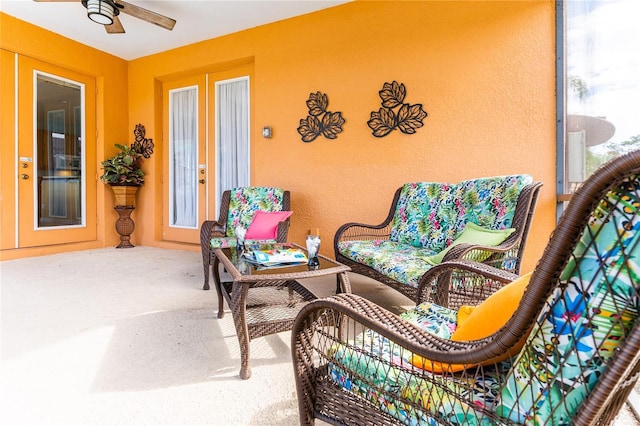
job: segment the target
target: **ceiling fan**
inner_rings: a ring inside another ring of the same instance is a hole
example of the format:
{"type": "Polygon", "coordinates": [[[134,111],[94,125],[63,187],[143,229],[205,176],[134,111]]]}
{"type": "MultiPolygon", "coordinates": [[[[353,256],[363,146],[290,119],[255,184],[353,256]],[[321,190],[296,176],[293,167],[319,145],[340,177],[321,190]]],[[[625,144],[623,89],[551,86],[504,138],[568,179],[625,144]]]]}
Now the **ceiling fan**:
{"type": "Polygon", "coordinates": [[[86,8],[89,19],[104,26],[107,32],[111,34],[126,33],[118,17],[119,13],[121,12],[148,22],[159,26],[168,30],[172,30],[176,22],[174,19],[165,16],[127,2],[123,0],[33,0],[37,2],[79,2],[86,8]]]}

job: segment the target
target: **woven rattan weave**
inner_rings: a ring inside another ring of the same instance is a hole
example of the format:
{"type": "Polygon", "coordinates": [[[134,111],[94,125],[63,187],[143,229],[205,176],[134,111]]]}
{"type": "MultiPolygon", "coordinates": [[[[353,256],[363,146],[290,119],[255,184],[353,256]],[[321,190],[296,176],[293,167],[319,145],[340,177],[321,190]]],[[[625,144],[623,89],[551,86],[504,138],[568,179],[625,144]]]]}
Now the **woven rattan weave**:
{"type": "MultiPolygon", "coordinates": [[[[533,273],[514,314],[497,332],[479,340],[455,341],[429,334],[403,313],[401,317],[357,295],[345,294],[314,301],[306,305],[297,317],[292,332],[292,351],[301,424],[313,424],[316,418],[334,424],[361,425],[428,424],[491,425],[495,424],[580,425],[610,424],[626,400],[640,372],[640,226],[640,150],[606,163],[583,183],[570,201],[533,273]],[[416,366],[414,355],[420,356],[422,361],[416,366]]],[[[431,269],[424,278],[428,283],[417,296],[422,307],[433,307],[435,302],[454,311],[461,305],[475,305],[516,276],[489,266],[463,260],[443,263],[431,269]]]]}

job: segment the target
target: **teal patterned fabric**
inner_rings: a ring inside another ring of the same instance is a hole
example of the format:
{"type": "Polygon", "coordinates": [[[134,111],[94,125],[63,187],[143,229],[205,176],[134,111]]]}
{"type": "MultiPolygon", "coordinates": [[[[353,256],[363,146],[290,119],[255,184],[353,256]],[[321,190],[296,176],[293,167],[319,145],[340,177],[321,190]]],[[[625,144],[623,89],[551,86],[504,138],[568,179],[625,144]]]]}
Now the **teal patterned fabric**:
{"type": "MultiPolygon", "coordinates": [[[[418,182],[405,184],[401,191],[392,223],[389,240],[363,240],[343,241],[338,243],[338,251],[346,257],[370,267],[378,272],[395,280],[413,287],[418,287],[419,278],[433,266],[427,259],[431,256],[440,252],[450,245],[464,229],[467,222],[472,222],[485,228],[496,230],[511,227],[519,194],[525,186],[533,182],[531,175],[508,175],[468,180],[455,185],[444,183],[418,182]]],[[[504,266],[514,268],[515,259],[506,257],[504,266]]]]}
{"type": "MultiPolygon", "coordinates": [[[[436,413],[430,411],[438,407],[436,412],[454,424],[474,425],[491,425],[489,419],[480,417],[467,405],[454,398],[443,390],[411,373],[411,371],[420,370],[410,364],[412,353],[395,344],[379,334],[367,329],[354,341],[347,345],[336,345],[329,350],[329,375],[331,379],[345,389],[367,400],[406,425],[421,425],[436,424],[431,415],[436,413]],[[389,395],[399,395],[412,403],[391,397],[389,395]],[[365,348],[366,356],[354,348],[365,348]],[[366,376],[366,381],[358,378],[366,376]]],[[[400,315],[404,319],[441,338],[449,339],[456,327],[456,311],[426,302],[411,310],[400,315]]],[[[487,395],[495,395],[498,388],[497,373],[493,370],[485,370],[483,375],[460,378],[460,382],[443,380],[439,385],[457,394],[463,394],[476,406],[491,406],[493,399],[485,400],[487,395]],[[474,382],[474,387],[482,391],[470,394],[462,389],[469,387],[468,381],[474,382]],[[490,388],[492,392],[483,392],[490,388]],[[458,383],[465,384],[462,388],[458,383]]],[[[505,374],[509,364],[504,362],[501,366],[501,373],[505,374]]]]}
{"type": "Polygon", "coordinates": [[[436,252],[425,248],[418,248],[411,245],[385,240],[355,240],[337,243],[340,253],[362,264],[366,265],[387,276],[397,281],[417,288],[419,280],[425,272],[434,266],[426,260],[436,252]]]}
{"type": "Polygon", "coordinates": [[[392,223],[390,240],[439,252],[448,246],[464,228],[468,221],[489,229],[505,229],[511,226],[519,194],[525,186],[533,182],[531,175],[509,175],[472,179],[455,184],[426,182],[407,183],[402,188],[392,223]]]}
{"type": "MultiPolygon", "coordinates": [[[[212,238],[210,244],[211,248],[220,248],[237,247],[237,240],[235,236],[233,237],[220,237],[212,238]]],[[[276,243],[276,240],[269,239],[267,240],[246,240],[246,243],[254,243],[263,244],[276,243]]]]}
{"type": "Polygon", "coordinates": [[[466,223],[471,222],[486,228],[495,230],[511,228],[518,198],[523,188],[533,182],[532,175],[510,175],[468,180],[457,184],[453,192],[453,196],[456,206],[456,218],[453,226],[457,236],[465,227],[466,223]]]}
{"type": "Polygon", "coordinates": [[[455,219],[453,201],[451,194],[452,186],[445,183],[418,182],[405,184],[401,191],[392,223],[390,240],[396,242],[429,249],[436,252],[444,248],[447,241],[452,241],[455,235],[451,235],[449,223],[455,219]]]}
{"type": "MultiPolygon", "coordinates": [[[[283,200],[284,190],[279,188],[267,187],[239,187],[230,190],[230,202],[226,225],[226,236],[211,239],[211,247],[215,248],[235,246],[236,242],[235,233],[235,228],[240,225],[247,230],[256,211],[274,212],[283,210],[283,200]]],[[[259,242],[275,242],[272,240],[262,240],[259,242]]]]}
{"type": "Polygon", "coordinates": [[[569,424],[576,409],[593,387],[611,357],[638,317],[638,295],[635,287],[640,281],[640,190],[637,179],[629,187],[610,192],[608,201],[601,202],[574,253],[579,262],[572,260],[565,269],[560,279],[567,287],[563,294],[557,291],[534,328],[525,347],[515,362],[514,368],[507,377],[505,386],[501,392],[501,401],[497,409],[498,413],[515,421],[536,424],[569,424]],[[618,206],[613,217],[608,216],[611,206],[618,206]],[[625,261],[624,254],[630,254],[630,260],[625,261]],[[598,330],[610,330],[607,335],[598,330]],[[544,353],[544,363],[539,362],[544,353]]]}
{"type": "Polygon", "coordinates": [[[418,326],[422,330],[439,337],[448,340],[455,331],[457,326],[457,311],[428,302],[423,302],[412,309],[400,314],[400,317],[409,322],[418,326]]]}

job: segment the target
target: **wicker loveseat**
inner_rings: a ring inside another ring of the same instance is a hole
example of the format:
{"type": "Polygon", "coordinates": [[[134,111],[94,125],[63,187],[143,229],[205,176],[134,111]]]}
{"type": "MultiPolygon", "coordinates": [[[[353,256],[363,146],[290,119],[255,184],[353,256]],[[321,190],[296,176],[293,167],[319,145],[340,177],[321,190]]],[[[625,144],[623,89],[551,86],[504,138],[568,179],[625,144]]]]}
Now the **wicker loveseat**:
{"type": "Polygon", "coordinates": [[[473,179],[454,184],[430,182],[407,183],[396,191],[387,218],[380,225],[370,225],[359,223],[347,223],[338,229],[334,238],[334,249],[336,260],[351,267],[353,272],[368,276],[384,283],[414,300],[417,292],[424,283],[422,277],[432,266],[443,260],[462,258],[480,260],[487,264],[515,273],[519,272],[521,259],[541,183],[533,181],[530,175],[511,175],[473,179]],[[496,237],[492,247],[485,245],[496,237]],[[508,230],[515,230],[502,241],[508,230]]]}
{"type": "Polygon", "coordinates": [[[361,425],[426,424],[492,425],[497,424],[578,425],[611,423],[637,381],[640,367],[640,150],[608,162],[591,176],[573,196],[533,273],[505,286],[517,276],[470,260],[445,262],[432,268],[425,277],[436,291],[420,293],[421,305],[399,316],[355,294],[341,294],[309,303],[298,315],[292,333],[292,350],[301,424],[313,424],[316,417],[333,424],[361,425]],[[519,287],[517,299],[477,319],[477,323],[491,322],[493,315],[509,307],[506,321],[484,337],[462,340],[442,335],[468,325],[468,306],[478,305],[471,315],[515,288],[519,287]]]}

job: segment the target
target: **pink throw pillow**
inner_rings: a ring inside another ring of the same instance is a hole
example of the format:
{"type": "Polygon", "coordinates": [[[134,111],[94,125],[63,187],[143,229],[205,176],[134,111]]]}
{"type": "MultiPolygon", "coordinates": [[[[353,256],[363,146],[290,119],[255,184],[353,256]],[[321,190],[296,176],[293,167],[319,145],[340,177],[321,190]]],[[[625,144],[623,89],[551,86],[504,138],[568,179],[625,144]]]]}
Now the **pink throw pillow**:
{"type": "Polygon", "coordinates": [[[261,240],[264,239],[277,239],[277,233],[278,223],[286,220],[294,212],[290,211],[269,212],[261,211],[256,211],[246,234],[245,239],[261,240]]]}

